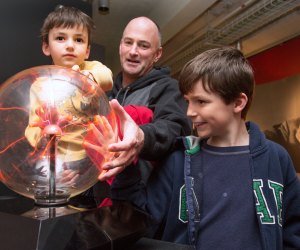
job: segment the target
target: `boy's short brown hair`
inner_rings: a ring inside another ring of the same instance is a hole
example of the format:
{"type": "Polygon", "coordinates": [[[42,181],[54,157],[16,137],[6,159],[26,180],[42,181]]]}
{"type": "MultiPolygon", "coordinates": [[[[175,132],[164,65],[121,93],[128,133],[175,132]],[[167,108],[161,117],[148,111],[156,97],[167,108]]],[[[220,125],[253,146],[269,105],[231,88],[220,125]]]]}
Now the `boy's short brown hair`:
{"type": "Polygon", "coordinates": [[[253,72],[252,68],[244,56],[242,52],[235,48],[231,47],[222,47],[224,48],[219,48],[208,50],[200,54],[186,64],[182,70],[179,77],[179,87],[182,94],[188,94],[193,88],[196,83],[201,80],[203,85],[203,88],[219,95],[223,100],[227,104],[231,103],[239,97],[240,93],[246,94],[248,98],[248,101],[241,115],[242,118],[245,119],[251,104],[255,85],[253,72]]]}
{"type": "Polygon", "coordinates": [[[48,40],[49,32],[52,29],[56,27],[73,28],[74,26],[78,26],[83,25],[84,28],[87,28],[88,34],[88,43],[90,46],[91,42],[91,36],[92,32],[95,28],[95,25],[91,17],[84,13],[80,10],[74,7],[64,6],[60,5],[58,6],[57,6],[53,12],[49,13],[45,20],[41,29],[41,33],[42,41],[43,42],[48,44],[48,40]]]}

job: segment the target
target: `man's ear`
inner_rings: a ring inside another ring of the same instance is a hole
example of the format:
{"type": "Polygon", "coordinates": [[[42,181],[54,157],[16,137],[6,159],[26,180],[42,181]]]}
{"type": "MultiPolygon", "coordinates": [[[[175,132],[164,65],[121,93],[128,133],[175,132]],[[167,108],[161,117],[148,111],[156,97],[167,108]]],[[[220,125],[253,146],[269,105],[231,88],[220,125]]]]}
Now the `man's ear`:
{"type": "Polygon", "coordinates": [[[86,50],[86,54],[85,59],[88,59],[90,54],[90,50],[91,46],[89,45],[86,50]]]}
{"type": "Polygon", "coordinates": [[[50,56],[50,53],[49,44],[45,42],[44,41],[42,45],[42,49],[43,53],[47,56],[50,56]]]}
{"type": "Polygon", "coordinates": [[[156,53],[155,60],[154,58],[154,63],[155,63],[161,58],[162,54],[162,47],[159,47],[156,53]]]}
{"type": "Polygon", "coordinates": [[[244,93],[240,93],[238,98],[235,100],[234,105],[234,112],[238,113],[242,112],[242,111],[245,107],[248,101],[248,98],[246,94],[244,93]]]}

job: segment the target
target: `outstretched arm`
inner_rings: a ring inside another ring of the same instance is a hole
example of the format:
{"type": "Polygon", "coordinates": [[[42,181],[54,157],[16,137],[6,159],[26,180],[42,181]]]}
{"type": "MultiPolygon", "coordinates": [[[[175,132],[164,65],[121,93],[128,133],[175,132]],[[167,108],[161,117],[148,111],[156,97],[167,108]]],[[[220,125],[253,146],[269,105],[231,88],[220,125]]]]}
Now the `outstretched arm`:
{"type": "Polygon", "coordinates": [[[116,100],[111,100],[110,104],[115,113],[118,117],[120,122],[120,130],[123,135],[123,140],[116,143],[110,144],[108,148],[110,152],[115,152],[117,156],[113,159],[105,163],[102,168],[109,171],[102,175],[101,180],[105,180],[110,178],[110,177],[114,176],[123,171],[124,167],[130,165],[137,157],[143,146],[144,140],[144,134],[143,132],[136,123],[130,116],[116,100]]]}

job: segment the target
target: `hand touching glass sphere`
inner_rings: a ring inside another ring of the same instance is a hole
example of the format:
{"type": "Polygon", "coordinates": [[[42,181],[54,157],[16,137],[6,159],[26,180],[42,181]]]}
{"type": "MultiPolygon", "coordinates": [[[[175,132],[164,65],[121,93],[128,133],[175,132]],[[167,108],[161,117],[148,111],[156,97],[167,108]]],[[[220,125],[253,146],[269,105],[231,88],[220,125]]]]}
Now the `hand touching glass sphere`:
{"type": "Polygon", "coordinates": [[[0,180],[14,191],[24,196],[34,199],[36,203],[43,205],[52,205],[66,203],[72,197],[86,190],[96,183],[101,172],[101,165],[113,155],[107,151],[107,146],[104,142],[100,151],[95,152],[91,149],[85,149],[84,142],[94,143],[94,135],[91,131],[96,127],[105,142],[106,134],[110,135],[108,142],[116,141],[117,127],[116,118],[104,93],[98,85],[86,76],[73,70],[55,66],[41,66],[22,71],[9,79],[0,86],[0,117],[1,123],[0,130],[0,180]]]}

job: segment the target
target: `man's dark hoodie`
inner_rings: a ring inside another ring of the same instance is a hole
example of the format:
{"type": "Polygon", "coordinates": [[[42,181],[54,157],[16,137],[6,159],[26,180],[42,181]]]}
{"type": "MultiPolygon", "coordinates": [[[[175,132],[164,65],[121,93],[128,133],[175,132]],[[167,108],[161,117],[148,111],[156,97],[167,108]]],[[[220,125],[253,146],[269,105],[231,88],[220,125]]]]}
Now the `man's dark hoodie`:
{"type": "Polygon", "coordinates": [[[175,138],[181,135],[191,135],[191,126],[186,114],[187,105],[179,90],[177,80],[170,77],[168,68],[154,68],[146,75],[141,77],[134,82],[130,83],[127,87],[123,88],[122,83],[122,73],[118,74],[113,87],[112,91],[108,93],[109,99],[117,99],[122,106],[132,105],[145,106],[151,109],[154,113],[153,122],[140,126],[144,133],[144,145],[139,157],[152,161],[158,160],[172,150],[172,148],[175,138]]]}

